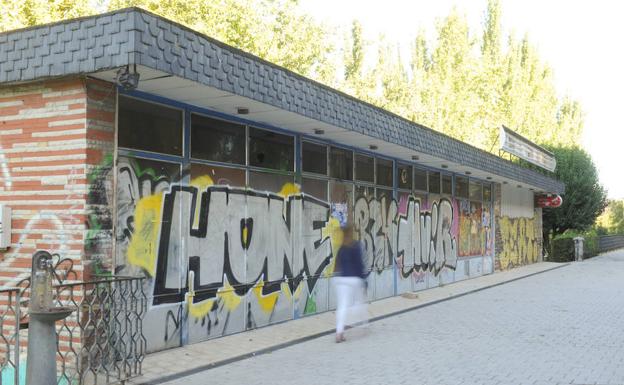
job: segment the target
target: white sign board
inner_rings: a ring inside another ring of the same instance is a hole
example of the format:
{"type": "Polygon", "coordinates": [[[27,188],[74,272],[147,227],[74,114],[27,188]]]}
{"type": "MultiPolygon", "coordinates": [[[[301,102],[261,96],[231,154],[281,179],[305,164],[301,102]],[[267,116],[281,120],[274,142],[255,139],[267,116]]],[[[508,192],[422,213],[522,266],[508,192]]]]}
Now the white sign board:
{"type": "Polygon", "coordinates": [[[553,154],[514,132],[504,126],[501,126],[500,133],[500,148],[505,151],[549,171],[554,172],[556,165],[556,160],[553,154]]]}

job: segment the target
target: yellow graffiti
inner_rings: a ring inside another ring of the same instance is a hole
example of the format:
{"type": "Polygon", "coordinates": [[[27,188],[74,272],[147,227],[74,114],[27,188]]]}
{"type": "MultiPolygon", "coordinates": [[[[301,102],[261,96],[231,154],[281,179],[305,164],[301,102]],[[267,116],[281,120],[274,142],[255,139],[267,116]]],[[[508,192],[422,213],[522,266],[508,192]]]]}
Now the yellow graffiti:
{"type": "Polygon", "coordinates": [[[236,294],[234,289],[226,279],[223,287],[219,289],[217,293],[217,297],[222,299],[223,302],[226,309],[233,310],[237,308],[240,304],[242,300],[241,297],[236,294]]]}
{"type": "Polygon", "coordinates": [[[248,237],[249,231],[248,227],[246,224],[243,226],[242,233],[242,241],[246,248],[249,244],[249,240],[248,237]]]}
{"type": "Polygon", "coordinates": [[[202,318],[208,314],[213,309],[215,301],[220,298],[226,310],[232,311],[237,308],[242,301],[242,298],[235,293],[234,289],[226,279],[224,282],[224,286],[217,291],[217,298],[213,298],[196,303],[194,303],[195,292],[191,285],[188,287],[191,287],[186,295],[186,301],[189,315],[195,318],[202,318]]]}
{"type": "Polygon", "coordinates": [[[537,262],[541,252],[541,231],[536,224],[538,218],[517,218],[501,217],[498,221],[498,227],[497,231],[500,232],[501,242],[501,250],[497,257],[499,264],[499,268],[503,270],[517,266],[533,263],[537,262]]]}
{"type": "MultiPolygon", "coordinates": [[[[191,180],[191,185],[196,188],[200,191],[202,191],[214,184],[213,180],[210,176],[206,175],[201,175],[203,176],[196,177],[191,180]]],[[[194,227],[198,227],[200,218],[200,211],[201,205],[196,203],[193,224],[194,227]]]]}
{"type": "Polygon", "coordinates": [[[286,197],[291,195],[295,195],[301,192],[300,188],[297,184],[293,183],[285,183],[277,194],[283,197],[286,197]]]}
{"type": "MultiPolygon", "coordinates": [[[[325,227],[322,230],[322,238],[325,239],[329,237],[331,243],[332,255],[337,256],[338,251],[343,241],[343,233],[338,219],[331,217],[325,227]]],[[[330,263],[323,273],[324,277],[329,277],[334,273],[335,269],[336,258],[332,258],[330,263]]]]}
{"type": "MultiPolygon", "coordinates": [[[[135,230],[128,246],[127,259],[129,264],[145,269],[151,277],[155,277],[161,226],[164,193],[159,193],[139,199],[134,210],[134,220],[135,230]]],[[[193,285],[194,272],[189,272],[188,281],[188,290],[185,296],[185,302],[189,316],[198,319],[205,317],[215,308],[215,304],[221,302],[224,308],[231,311],[239,307],[243,300],[243,296],[239,296],[226,278],[222,287],[216,292],[216,297],[194,303],[196,295],[193,285]]],[[[266,282],[261,280],[251,289],[261,310],[266,313],[272,312],[275,307],[280,295],[284,295],[287,299],[300,297],[303,292],[303,285],[298,285],[292,294],[289,285],[285,282],[281,282],[281,290],[265,295],[261,292],[266,282]]],[[[322,230],[323,239],[329,238],[333,255],[336,255],[342,243],[343,236],[339,221],[335,218],[331,218],[322,230]]],[[[190,185],[202,191],[215,184],[213,180],[209,175],[203,175],[192,179],[190,185]]],[[[277,194],[284,198],[301,193],[300,186],[294,183],[285,183],[277,194]]],[[[322,272],[325,278],[331,276],[335,267],[335,258],[331,259],[330,265],[322,272]]],[[[200,212],[201,205],[196,203],[193,222],[194,227],[199,226],[200,212]]],[[[250,234],[246,225],[242,227],[242,242],[248,246],[250,234]]]]}
{"type": "Polygon", "coordinates": [[[196,177],[191,180],[191,184],[192,186],[197,188],[201,191],[213,185],[214,184],[213,180],[210,176],[206,175],[201,175],[203,176],[196,177]]]}
{"type": "MultiPolygon", "coordinates": [[[[263,296],[262,289],[264,285],[264,281],[260,280],[252,290],[257,299],[259,305],[262,311],[266,313],[270,313],[273,309],[281,292],[279,291],[263,296]]],[[[282,290],[284,289],[282,286],[282,290]]]]}
{"type": "Polygon", "coordinates": [[[147,271],[150,276],[154,276],[156,268],[157,252],[159,233],[161,226],[162,195],[150,195],[139,200],[136,206],[134,217],[135,230],[128,246],[127,256],[130,264],[141,267],[147,271]]]}
{"type": "Polygon", "coordinates": [[[193,303],[194,297],[194,293],[192,296],[189,291],[186,296],[186,300],[188,309],[188,313],[191,317],[200,319],[206,316],[212,309],[214,305],[215,299],[210,299],[196,303],[198,304],[193,303]]]}

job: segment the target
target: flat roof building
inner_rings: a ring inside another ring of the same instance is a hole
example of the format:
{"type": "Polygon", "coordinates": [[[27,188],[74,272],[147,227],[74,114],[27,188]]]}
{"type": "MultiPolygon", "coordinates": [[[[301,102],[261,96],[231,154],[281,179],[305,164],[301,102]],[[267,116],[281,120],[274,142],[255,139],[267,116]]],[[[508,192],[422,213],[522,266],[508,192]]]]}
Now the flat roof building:
{"type": "Polygon", "coordinates": [[[30,258],[37,249],[46,249],[70,260],[75,280],[102,274],[145,275],[150,306],[143,326],[150,352],[330,310],[335,307],[330,281],[341,240],[340,227],[351,222],[364,246],[370,300],[374,300],[478,276],[540,260],[542,252],[541,210],[534,205],[534,194],[564,192],[564,184],[541,173],[520,166],[303,77],[141,9],[133,8],[0,34],[0,203],[12,208],[10,248],[0,252],[0,284],[14,285],[29,274],[30,258]]]}

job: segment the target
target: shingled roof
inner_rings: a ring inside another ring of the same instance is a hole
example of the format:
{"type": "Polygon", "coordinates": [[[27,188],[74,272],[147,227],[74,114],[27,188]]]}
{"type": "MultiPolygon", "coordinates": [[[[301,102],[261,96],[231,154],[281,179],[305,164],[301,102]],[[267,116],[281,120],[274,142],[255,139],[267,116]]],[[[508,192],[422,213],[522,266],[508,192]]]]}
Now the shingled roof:
{"type": "Polygon", "coordinates": [[[196,32],[179,24],[137,8],[127,8],[104,14],[2,33],[0,37],[0,84],[16,84],[51,78],[94,73],[133,64],[144,66],[263,103],[316,120],[401,146],[416,151],[507,178],[554,193],[563,193],[565,188],[562,182],[530,169],[525,168],[386,111],[196,32]]]}

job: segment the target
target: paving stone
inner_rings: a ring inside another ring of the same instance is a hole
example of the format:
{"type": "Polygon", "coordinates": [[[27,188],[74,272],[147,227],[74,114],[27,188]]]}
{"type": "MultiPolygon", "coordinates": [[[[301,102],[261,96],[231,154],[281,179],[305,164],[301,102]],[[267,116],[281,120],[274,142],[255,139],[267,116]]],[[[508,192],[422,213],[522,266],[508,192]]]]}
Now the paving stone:
{"type": "Polygon", "coordinates": [[[624,371],[622,367],[624,331],[620,324],[624,316],[624,280],[621,273],[624,260],[624,252],[617,252],[474,293],[371,323],[366,334],[356,329],[348,330],[346,343],[335,344],[331,335],[301,343],[267,354],[243,360],[168,382],[172,385],[229,384],[383,384],[574,384],[624,385],[624,371]]]}

